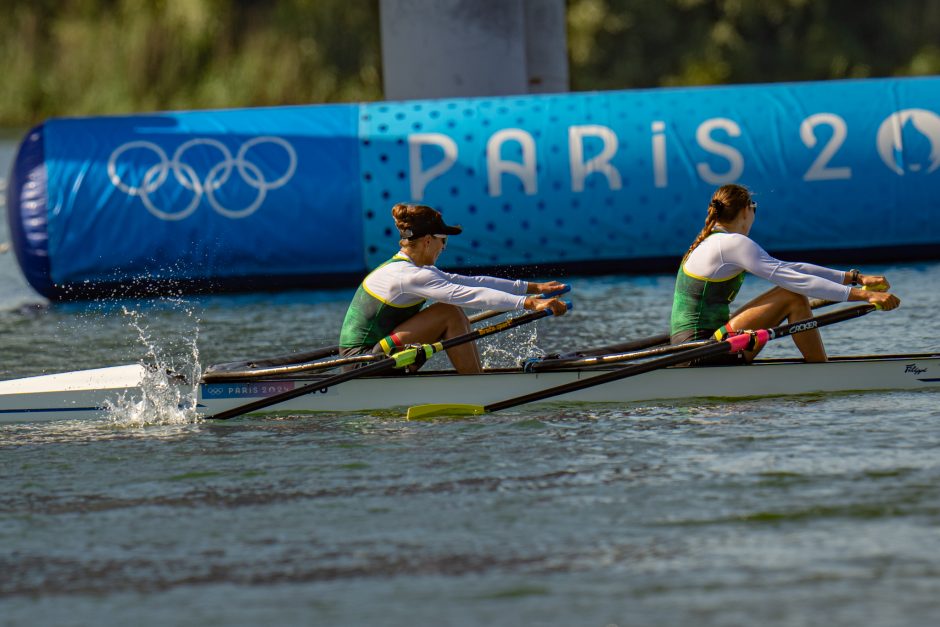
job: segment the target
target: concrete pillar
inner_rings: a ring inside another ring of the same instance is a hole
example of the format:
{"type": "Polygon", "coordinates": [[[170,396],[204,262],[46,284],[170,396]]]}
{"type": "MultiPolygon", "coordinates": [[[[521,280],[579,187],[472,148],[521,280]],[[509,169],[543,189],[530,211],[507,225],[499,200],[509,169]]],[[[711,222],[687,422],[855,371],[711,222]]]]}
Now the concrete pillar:
{"type": "Polygon", "coordinates": [[[504,95],[568,91],[568,71],[564,0],[380,0],[384,89],[387,100],[504,95]]]}
{"type": "Polygon", "coordinates": [[[526,32],[526,68],[528,93],[560,93],[569,91],[569,72],[566,29],[565,0],[524,0],[526,32]]]}

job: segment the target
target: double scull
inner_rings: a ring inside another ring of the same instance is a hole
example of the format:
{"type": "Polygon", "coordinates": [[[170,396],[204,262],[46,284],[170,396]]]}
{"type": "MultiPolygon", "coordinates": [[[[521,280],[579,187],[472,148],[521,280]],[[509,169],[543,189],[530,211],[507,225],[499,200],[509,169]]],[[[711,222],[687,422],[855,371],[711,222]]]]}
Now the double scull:
{"type": "MultiPolygon", "coordinates": [[[[557,397],[551,402],[626,403],[662,402],[700,398],[738,398],[785,395],[902,390],[940,390],[940,353],[832,357],[828,363],[808,364],[796,359],[764,359],[747,366],[674,367],[600,385],[557,397]]],[[[325,379],[328,375],[256,378],[240,380],[186,382],[177,377],[136,364],[0,381],[0,423],[104,418],[108,407],[122,406],[151,394],[178,400],[180,408],[205,417],[325,379]]],[[[396,411],[418,403],[450,403],[485,404],[596,376],[615,367],[590,369],[564,369],[527,373],[520,369],[493,369],[477,375],[459,375],[451,371],[418,372],[414,374],[357,378],[324,390],[318,390],[249,414],[303,414],[307,413],[396,411]]]]}

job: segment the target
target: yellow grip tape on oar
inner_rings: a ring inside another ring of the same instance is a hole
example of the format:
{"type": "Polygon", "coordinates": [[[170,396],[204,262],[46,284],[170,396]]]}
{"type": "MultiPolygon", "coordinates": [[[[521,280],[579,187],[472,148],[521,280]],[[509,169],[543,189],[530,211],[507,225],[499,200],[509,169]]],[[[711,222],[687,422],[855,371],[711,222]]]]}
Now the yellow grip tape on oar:
{"type": "MultiPolygon", "coordinates": [[[[883,292],[887,290],[887,284],[883,283],[879,283],[875,285],[868,285],[860,287],[864,291],[879,292],[883,292]]],[[[869,303],[874,306],[876,310],[883,310],[882,304],[875,302],[877,303],[869,303]]]]}
{"type": "Polygon", "coordinates": [[[484,407],[479,405],[461,404],[426,404],[409,407],[406,416],[407,420],[418,420],[439,417],[449,417],[480,415],[485,413],[484,407]]]}
{"type": "Polygon", "coordinates": [[[443,346],[441,342],[437,342],[433,344],[423,344],[411,347],[389,356],[395,360],[394,368],[404,368],[413,364],[422,365],[436,353],[443,350],[443,346]]]}

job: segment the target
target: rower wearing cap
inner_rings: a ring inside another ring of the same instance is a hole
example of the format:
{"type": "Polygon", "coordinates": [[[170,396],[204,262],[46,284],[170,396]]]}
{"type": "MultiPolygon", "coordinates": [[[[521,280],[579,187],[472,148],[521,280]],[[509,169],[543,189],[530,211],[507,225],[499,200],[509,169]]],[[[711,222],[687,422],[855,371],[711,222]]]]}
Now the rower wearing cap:
{"type": "MultiPolygon", "coordinates": [[[[554,315],[564,315],[566,304],[555,298],[540,298],[525,295],[559,291],[565,285],[555,281],[540,283],[483,276],[466,276],[442,272],[434,264],[446,246],[448,237],[462,233],[462,227],[445,224],[440,213],[427,205],[400,203],[392,207],[392,215],[401,236],[399,252],[365,277],[355,294],[346,314],[340,336],[340,354],[344,356],[383,352],[387,354],[407,344],[432,343],[470,332],[470,323],[462,307],[508,311],[524,308],[532,310],[551,309],[554,315]],[[438,302],[425,308],[424,303],[430,299],[438,302]]],[[[478,373],[482,371],[478,349],[473,341],[447,349],[447,354],[455,368],[461,374],[478,373]]]]}

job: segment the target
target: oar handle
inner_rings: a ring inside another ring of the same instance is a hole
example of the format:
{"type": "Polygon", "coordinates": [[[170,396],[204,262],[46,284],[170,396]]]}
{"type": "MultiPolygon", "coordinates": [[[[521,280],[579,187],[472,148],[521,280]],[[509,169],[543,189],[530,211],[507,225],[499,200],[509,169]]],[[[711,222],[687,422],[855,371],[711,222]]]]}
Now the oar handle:
{"type": "MultiPolygon", "coordinates": [[[[477,323],[497,316],[508,312],[505,311],[489,310],[468,317],[469,323],[477,323]]],[[[558,290],[551,292],[535,295],[536,298],[544,299],[549,298],[554,298],[570,291],[572,287],[567,284],[558,290]]]]}
{"type": "MultiPolygon", "coordinates": [[[[513,318],[508,319],[492,325],[473,330],[463,335],[440,342],[444,350],[457,345],[480,338],[512,328],[549,316],[553,315],[553,311],[547,307],[546,308],[527,314],[513,318]]],[[[573,310],[573,304],[569,301],[563,301],[566,307],[566,311],[573,310]]]]}
{"type": "Polygon", "coordinates": [[[555,298],[571,291],[571,287],[570,284],[564,284],[562,287],[554,291],[549,292],[545,292],[536,296],[544,299],[547,298],[555,298]]]}

